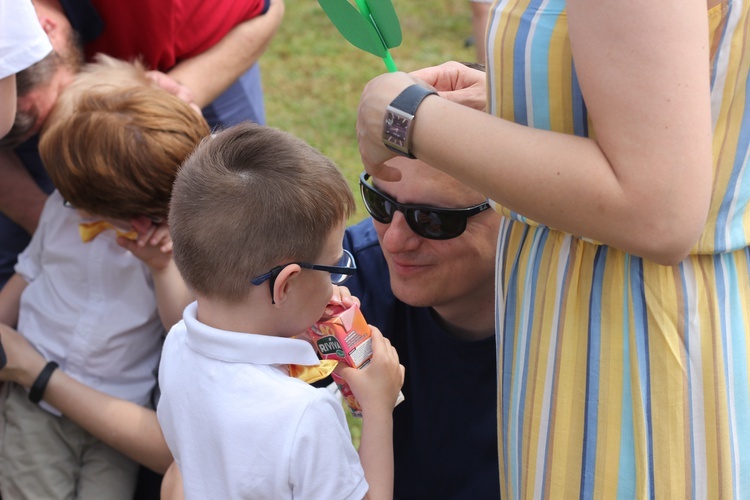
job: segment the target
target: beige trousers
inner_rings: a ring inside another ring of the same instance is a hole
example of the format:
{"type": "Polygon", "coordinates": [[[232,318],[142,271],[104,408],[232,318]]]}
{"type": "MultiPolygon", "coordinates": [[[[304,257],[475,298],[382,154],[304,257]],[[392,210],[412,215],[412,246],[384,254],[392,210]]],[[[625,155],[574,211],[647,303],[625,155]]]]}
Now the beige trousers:
{"type": "Polygon", "coordinates": [[[14,384],[6,383],[3,389],[5,396],[0,409],[0,491],[3,499],[16,500],[31,499],[132,500],[137,476],[137,464],[131,460],[95,438],[65,417],[52,415],[29,401],[26,390],[14,384]]]}

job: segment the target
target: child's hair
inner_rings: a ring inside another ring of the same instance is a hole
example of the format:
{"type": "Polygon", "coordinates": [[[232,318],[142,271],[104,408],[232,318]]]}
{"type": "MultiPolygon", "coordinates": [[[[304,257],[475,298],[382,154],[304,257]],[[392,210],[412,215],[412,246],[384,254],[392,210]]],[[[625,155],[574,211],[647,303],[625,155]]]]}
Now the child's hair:
{"type": "Polygon", "coordinates": [[[227,129],[205,139],[182,166],[175,181],[170,208],[170,225],[174,246],[174,259],[188,287],[200,295],[233,303],[243,300],[253,286],[249,280],[279,265],[294,261],[314,261],[319,255],[330,232],[354,212],[355,204],[350,188],[336,165],[327,157],[295,136],[280,130],[247,122],[227,129]]]}
{"type": "Polygon", "coordinates": [[[100,56],[98,62],[88,65],[61,94],[42,133],[39,147],[42,160],[53,182],[63,197],[75,207],[96,215],[126,220],[138,216],[166,218],[173,181],[180,164],[210,131],[206,122],[192,107],[166,91],[156,87],[146,76],[142,66],[100,56]]]}

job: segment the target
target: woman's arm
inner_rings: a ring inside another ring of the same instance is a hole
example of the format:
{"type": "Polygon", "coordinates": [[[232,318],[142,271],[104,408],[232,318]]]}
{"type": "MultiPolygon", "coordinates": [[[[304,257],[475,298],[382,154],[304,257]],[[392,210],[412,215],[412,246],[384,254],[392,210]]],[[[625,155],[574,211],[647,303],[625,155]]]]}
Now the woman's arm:
{"type": "MultiPolygon", "coordinates": [[[[525,127],[434,97],[428,97],[418,109],[413,138],[413,153],[423,161],[446,172],[515,211],[551,227],[593,239],[664,264],[674,264],[683,258],[695,243],[705,223],[710,196],[712,168],[708,38],[705,1],[691,0],[687,3],[670,0],[656,4],[642,0],[616,3],[587,0],[569,0],[567,14],[576,69],[596,137],[589,139],[525,127]]],[[[364,89],[358,120],[361,153],[367,169],[377,176],[380,164],[390,155],[379,140],[385,106],[413,80],[402,73],[377,77],[364,89]]]]}
{"type": "MultiPolygon", "coordinates": [[[[42,398],[92,435],[138,462],[159,473],[164,473],[173,460],[162,434],[155,411],[124,400],[118,399],[93,389],[77,381],[58,369],[53,372],[42,398]]],[[[30,387],[47,362],[17,331],[0,324],[0,333],[8,360],[6,368],[0,371],[0,379],[15,382],[25,387],[30,387]]]]}

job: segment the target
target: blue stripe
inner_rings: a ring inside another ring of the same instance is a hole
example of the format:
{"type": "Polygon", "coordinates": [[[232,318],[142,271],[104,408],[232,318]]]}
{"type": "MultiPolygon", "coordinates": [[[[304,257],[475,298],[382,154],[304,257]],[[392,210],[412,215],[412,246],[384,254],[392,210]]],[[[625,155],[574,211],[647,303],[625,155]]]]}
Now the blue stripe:
{"type": "Polygon", "coordinates": [[[623,388],[621,406],[621,426],[617,500],[629,500],[635,497],[635,485],[631,478],[636,478],[635,451],[635,439],[633,423],[634,419],[633,415],[630,354],[630,340],[631,329],[629,307],[631,294],[630,271],[631,257],[626,255],[624,274],[625,282],[623,288],[623,302],[624,320],[623,329],[624,333],[622,354],[623,358],[623,388]]]}
{"type": "Polygon", "coordinates": [[[645,305],[645,294],[643,278],[643,262],[641,258],[632,257],[631,280],[632,284],[634,317],[636,322],[634,325],[638,364],[637,368],[639,375],[646,431],[645,444],[647,456],[648,478],[647,488],[651,499],[654,495],[653,487],[654,483],[653,443],[651,387],[650,380],[650,360],[648,342],[648,327],[647,320],[648,316],[645,305]]]}
{"type": "Polygon", "coordinates": [[[549,53],[550,41],[558,16],[553,14],[552,9],[545,9],[544,13],[537,17],[534,36],[531,42],[531,58],[533,75],[531,76],[532,108],[534,128],[551,130],[550,115],[550,99],[549,64],[546,63],[550,55],[549,53]]]}
{"type": "MultiPolygon", "coordinates": [[[[740,173],[745,160],[744,154],[750,147],[750,113],[744,112],[739,130],[738,143],[732,171],[716,220],[715,247],[713,252],[718,253],[732,251],[747,246],[748,236],[744,233],[743,220],[750,198],[750,173],[746,173],[745,177],[740,179],[740,173]],[[735,192],[738,182],[742,182],[742,186],[735,198],[735,192]],[[733,203],[735,207],[735,213],[729,213],[733,203]],[[725,241],[729,230],[729,243],[725,241]]],[[[745,81],[745,96],[750,98],[750,77],[745,81]]]]}
{"type": "Polygon", "coordinates": [[[572,106],[573,118],[574,134],[583,137],[588,137],[589,132],[588,127],[587,112],[575,70],[574,66],[571,62],[572,80],[572,106]]]}
{"type": "MultiPolygon", "coordinates": [[[[518,262],[524,245],[520,245],[514,259],[507,288],[504,321],[506,335],[504,336],[502,348],[503,364],[503,372],[499,374],[503,390],[502,399],[502,412],[503,418],[501,443],[508,437],[508,430],[513,377],[513,367],[512,363],[516,334],[514,326],[516,322],[516,291],[518,287],[518,262]]],[[[503,448],[505,471],[505,477],[509,480],[517,477],[516,470],[520,468],[517,464],[519,457],[512,455],[512,464],[509,452],[511,447],[506,444],[503,448]]],[[[508,220],[508,237],[505,243],[505,248],[508,248],[508,242],[515,222],[508,220]]],[[[525,225],[522,241],[526,238],[530,228],[525,225]]],[[[520,487],[517,482],[514,487],[520,487]]]]}
{"type": "Polygon", "coordinates": [[[519,124],[524,125],[528,125],[528,111],[526,105],[526,66],[529,62],[526,61],[525,52],[528,41],[529,31],[534,14],[538,10],[543,0],[534,0],[529,5],[522,15],[520,22],[519,28],[514,41],[513,56],[515,64],[513,71],[513,79],[514,121],[519,124]]]}
{"type": "MultiPolygon", "coordinates": [[[[529,355],[531,351],[531,344],[533,337],[534,326],[533,320],[536,316],[534,313],[534,305],[533,301],[536,296],[536,290],[539,277],[539,264],[542,260],[545,244],[547,242],[549,231],[544,229],[538,228],[534,233],[534,239],[533,246],[537,248],[531,252],[536,254],[536,257],[530,261],[535,263],[531,271],[532,277],[525,280],[526,285],[532,284],[531,297],[532,301],[525,309],[530,320],[526,333],[526,342],[521,352],[519,346],[519,358],[523,355],[523,371],[520,378],[523,382],[515,386],[521,391],[519,395],[518,418],[519,425],[518,430],[512,437],[519,442],[510,444],[517,450],[519,458],[524,456],[522,448],[523,443],[523,439],[517,439],[524,435],[524,425],[525,421],[524,417],[526,389],[529,386],[528,379],[529,355]]],[[[519,494],[523,496],[525,492],[519,490],[519,494]]],[[[519,485],[520,483],[520,476],[521,468],[519,468],[519,485]]]]}
{"type": "MultiPolygon", "coordinates": [[[[734,385],[727,384],[728,391],[731,395],[734,405],[734,420],[730,420],[730,431],[736,431],[735,439],[731,441],[732,451],[734,488],[740,488],[740,498],[750,497],[750,484],[738,485],[739,477],[750,477],[750,457],[746,451],[750,449],[750,428],[747,424],[750,420],[750,388],[746,374],[750,371],[748,364],[747,339],[749,333],[745,328],[743,313],[747,308],[747,304],[743,304],[738,293],[732,293],[725,299],[729,301],[729,327],[726,331],[731,332],[731,338],[725,339],[725,356],[732,356],[734,379],[734,385]],[[739,463],[734,461],[735,453],[738,449],[739,463]]],[[[744,275],[747,280],[745,284],[741,286],[737,278],[739,276],[734,254],[726,254],[719,256],[726,265],[729,289],[733,290],[750,289],[750,276],[744,275]]],[[[746,248],[745,253],[750,257],[750,248],[746,248]]]]}
{"type": "MultiPolygon", "coordinates": [[[[528,384],[527,373],[528,352],[531,335],[532,325],[528,324],[523,331],[523,325],[526,319],[533,320],[533,298],[531,303],[526,303],[526,287],[533,283],[534,268],[525,267],[519,274],[523,273],[523,285],[516,300],[521,302],[522,316],[518,318],[517,328],[514,334],[517,340],[514,357],[518,362],[513,368],[514,377],[510,402],[512,409],[510,417],[517,422],[516,431],[510,436],[508,446],[520,460],[524,456],[521,436],[523,435],[525,390],[528,384]],[[526,341],[523,345],[521,339],[525,336],[526,341]]],[[[527,244],[531,247],[528,252],[533,255],[538,252],[540,231],[536,229],[531,229],[531,234],[527,244]]],[[[518,467],[514,472],[516,479],[516,484],[520,485],[518,493],[524,495],[521,473],[524,467],[518,467]]],[[[529,262],[533,267],[536,263],[536,259],[529,259],[529,262]]]]}
{"type": "MultiPolygon", "coordinates": [[[[711,76],[710,87],[712,91],[715,83],[718,65],[719,58],[718,56],[714,58],[713,64],[711,68],[711,76]]],[[[733,6],[733,2],[726,2],[727,7],[727,11],[723,18],[730,19],[733,6]]],[[[724,43],[727,32],[726,33],[727,24],[725,24],[719,42],[719,48],[724,43]]]]}
{"type": "Polygon", "coordinates": [[[607,247],[599,246],[596,252],[589,303],[588,344],[586,380],[586,393],[585,402],[580,499],[585,500],[594,495],[594,481],[596,473],[596,452],[598,425],[599,386],[600,376],[601,326],[601,299],[603,292],[603,284],[607,251],[607,247]]]}

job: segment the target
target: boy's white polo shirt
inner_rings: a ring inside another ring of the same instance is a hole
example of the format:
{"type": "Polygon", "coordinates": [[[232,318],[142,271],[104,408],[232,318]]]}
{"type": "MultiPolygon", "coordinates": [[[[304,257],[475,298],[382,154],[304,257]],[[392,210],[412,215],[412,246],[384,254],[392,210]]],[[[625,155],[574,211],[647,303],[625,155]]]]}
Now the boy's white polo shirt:
{"type": "Polygon", "coordinates": [[[357,453],[354,449],[340,402],[324,389],[318,389],[288,375],[287,364],[313,365],[319,362],[312,347],[301,340],[219,330],[197,321],[197,302],[186,307],[183,319],[168,334],[163,350],[159,379],[162,393],[157,412],[166,440],[182,472],[186,498],[364,498],[368,488],[357,453]]]}

